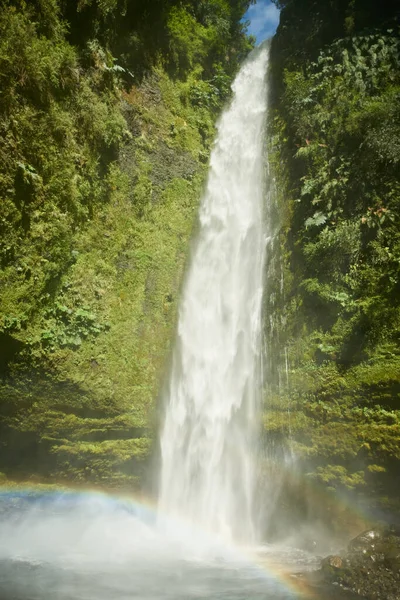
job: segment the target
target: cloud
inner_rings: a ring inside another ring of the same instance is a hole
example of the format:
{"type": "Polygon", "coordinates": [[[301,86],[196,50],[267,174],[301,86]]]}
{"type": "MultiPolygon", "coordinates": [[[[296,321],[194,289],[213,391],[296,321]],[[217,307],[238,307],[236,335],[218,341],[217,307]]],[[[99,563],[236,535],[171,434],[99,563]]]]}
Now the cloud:
{"type": "Polygon", "coordinates": [[[274,34],[279,21],[280,12],[274,4],[272,4],[270,0],[259,0],[256,4],[250,6],[245,16],[246,19],[250,21],[250,25],[248,29],[249,34],[255,35],[257,42],[260,42],[274,34]]]}

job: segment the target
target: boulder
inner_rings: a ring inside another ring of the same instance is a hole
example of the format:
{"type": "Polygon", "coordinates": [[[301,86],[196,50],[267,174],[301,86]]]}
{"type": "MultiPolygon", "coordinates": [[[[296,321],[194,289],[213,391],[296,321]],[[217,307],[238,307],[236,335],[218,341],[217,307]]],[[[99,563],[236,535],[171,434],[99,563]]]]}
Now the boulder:
{"type": "Polygon", "coordinates": [[[322,560],[321,563],[321,567],[322,569],[331,567],[337,569],[339,569],[343,567],[343,559],[338,555],[330,555],[322,560]]]}
{"type": "Polygon", "coordinates": [[[365,531],[352,540],[350,542],[348,546],[349,552],[359,552],[366,553],[374,550],[378,541],[382,539],[382,532],[376,529],[377,530],[373,529],[365,531]]]}
{"type": "Polygon", "coordinates": [[[341,555],[331,555],[321,560],[320,576],[327,583],[337,586],[367,600],[399,600],[400,576],[400,536],[398,531],[393,528],[378,528],[365,531],[349,542],[347,550],[341,555]]]}

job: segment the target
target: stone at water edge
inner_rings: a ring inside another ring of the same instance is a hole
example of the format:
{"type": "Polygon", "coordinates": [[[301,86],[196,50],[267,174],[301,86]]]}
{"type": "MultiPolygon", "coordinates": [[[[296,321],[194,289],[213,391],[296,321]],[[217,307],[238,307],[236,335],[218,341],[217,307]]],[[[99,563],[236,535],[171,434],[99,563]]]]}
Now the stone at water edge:
{"type": "Polygon", "coordinates": [[[367,530],[362,533],[353,539],[349,542],[348,547],[349,552],[362,552],[364,553],[375,548],[376,545],[379,540],[382,540],[382,532],[378,530],[367,530]]]}
{"type": "Polygon", "coordinates": [[[321,561],[321,567],[317,574],[328,584],[339,585],[342,589],[351,591],[358,596],[367,600],[400,600],[400,538],[399,531],[393,528],[378,528],[365,531],[349,542],[347,551],[341,556],[329,556],[321,561]]]}
{"type": "Polygon", "coordinates": [[[370,559],[373,563],[383,563],[386,568],[395,571],[400,571],[400,538],[399,531],[393,527],[383,529],[378,529],[365,531],[350,542],[348,548],[348,557],[352,562],[370,559]]]}
{"type": "Polygon", "coordinates": [[[343,559],[338,555],[331,555],[321,560],[321,568],[323,569],[327,567],[332,567],[338,569],[342,568],[343,566],[343,559]]]}

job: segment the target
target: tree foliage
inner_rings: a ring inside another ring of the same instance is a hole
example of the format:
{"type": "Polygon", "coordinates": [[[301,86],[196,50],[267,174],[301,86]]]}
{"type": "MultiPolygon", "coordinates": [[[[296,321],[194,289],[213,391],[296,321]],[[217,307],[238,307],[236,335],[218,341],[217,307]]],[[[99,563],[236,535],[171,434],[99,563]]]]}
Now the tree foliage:
{"type": "Polygon", "coordinates": [[[50,476],[92,482],[137,483],[143,472],[143,461],[150,455],[157,393],[167,356],[176,313],[176,301],[214,129],[215,120],[230,91],[230,84],[240,61],[252,45],[241,22],[248,0],[215,0],[211,2],[122,0],[1,0],[0,19],[0,322],[0,468],[9,474],[50,476]]]}
{"type": "MultiPolygon", "coordinates": [[[[294,444],[303,460],[303,468],[315,479],[335,489],[363,490],[375,497],[387,494],[394,503],[392,476],[398,467],[396,444],[398,440],[400,349],[399,339],[400,315],[398,300],[400,289],[400,157],[399,150],[400,118],[400,41],[397,10],[389,2],[375,7],[368,1],[314,2],[310,0],[280,1],[281,21],[271,52],[273,82],[271,136],[272,168],[277,178],[277,191],[281,215],[280,253],[274,268],[280,282],[273,291],[278,301],[267,309],[274,314],[273,344],[275,348],[286,346],[285,362],[291,367],[286,400],[293,411],[291,424],[294,444]],[[368,424],[360,423],[360,413],[369,417],[368,424]]],[[[284,412],[274,406],[272,419],[284,420],[284,412]]]]}

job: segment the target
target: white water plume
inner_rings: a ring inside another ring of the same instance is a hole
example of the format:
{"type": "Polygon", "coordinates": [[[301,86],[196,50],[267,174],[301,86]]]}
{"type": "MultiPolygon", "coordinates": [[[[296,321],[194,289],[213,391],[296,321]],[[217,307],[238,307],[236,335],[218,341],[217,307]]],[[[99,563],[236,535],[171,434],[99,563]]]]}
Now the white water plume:
{"type": "MultiPolygon", "coordinates": [[[[15,491],[9,494],[0,494],[0,600],[206,600],[212,598],[231,600],[266,600],[295,600],[296,596],[274,575],[268,573],[268,563],[272,550],[266,546],[256,557],[205,535],[200,540],[187,530],[184,523],[174,522],[174,531],[156,527],[154,521],[155,514],[144,506],[130,500],[89,493],[67,493],[35,494],[15,491]],[[259,568],[258,563],[265,565],[267,572],[259,568]]],[[[288,561],[282,551],[283,558],[292,571],[294,566],[299,567],[306,557],[290,553],[288,561]],[[296,562],[291,566],[292,556],[296,562]]]]}
{"type": "Polygon", "coordinates": [[[261,389],[261,316],[265,238],[263,218],[263,149],[264,127],[267,104],[266,74],[269,50],[265,46],[255,51],[242,67],[233,85],[233,100],[219,122],[216,142],[211,156],[209,177],[200,208],[200,230],[182,295],[178,325],[178,337],[173,359],[163,432],[161,437],[162,467],[159,506],[164,514],[178,513],[197,526],[204,527],[217,534],[248,542],[254,541],[253,510],[253,497],[255,474],[254,458],[257,434],[257,411],[261,389]]]}

